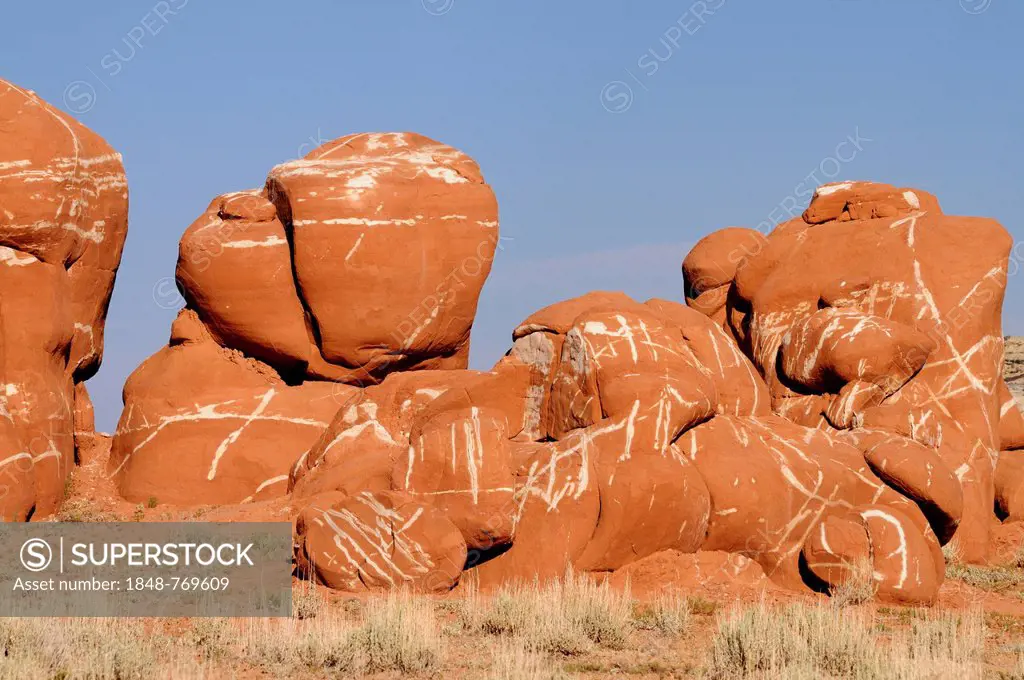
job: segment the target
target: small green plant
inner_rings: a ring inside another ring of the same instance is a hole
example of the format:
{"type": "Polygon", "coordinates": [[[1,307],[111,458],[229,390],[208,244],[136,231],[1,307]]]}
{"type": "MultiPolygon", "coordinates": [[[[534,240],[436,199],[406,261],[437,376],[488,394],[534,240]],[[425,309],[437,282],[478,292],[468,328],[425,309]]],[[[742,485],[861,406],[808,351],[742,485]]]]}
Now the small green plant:
{"type": "Polygon", "coordinates": [[[147,507],[151,509],[156,508],[158,504],[158,499],[154,496],[150,496],[147,502],[147,507]]]}

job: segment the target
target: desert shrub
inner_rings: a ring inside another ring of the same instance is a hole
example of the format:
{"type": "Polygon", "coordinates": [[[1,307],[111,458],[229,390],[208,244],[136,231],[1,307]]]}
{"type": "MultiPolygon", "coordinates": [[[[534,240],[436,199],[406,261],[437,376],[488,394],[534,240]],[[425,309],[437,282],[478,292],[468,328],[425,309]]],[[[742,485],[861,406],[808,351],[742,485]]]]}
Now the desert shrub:
{"type": "Polygon", "coordinates": [[[116,518],[111,514],[103,511],[98,508],[94,501],[84,498],[74,498],[64,502],[54,519],[59,522],[100,522],[115,521],[116,518]]]}
{"type": "Polygon", "coordinates": [[[549,663],[543,655],[517,642],[504,641],[495,648],[487,677],[491,680],[553,680],[564,677],[563,673],[549,663]]]}
{"type": "Polygon", "coordinates": [[[663,594],[653,602],[639,606],[634,616],[635,625],[640,629],[653,631],[664,635],[673,636],[681,635],[689,626],[691,615],[689,604],[685,599],[673,594],[663,594]]]}
{"type": "Polygon", "coordinates": [[[912,621],[910,632],[893,640],[892,647],[902,673],[901,677],[909,679],[939,677],[949,673],[949,677],[966,678],[981,677],[985,635],[984,617],[980,611],[973,611],[963,614],[948,612],[938,612],[912,621]]]}
{"type": "Polygon", "coordinates": [[[316,585],[304,580],[297,586],[292,589],[292,617],[301,620],[315,618],[324,612],[327,605],[326,597],[321,592],[316,585]]]}
{"type": "Polygon", "coordinates": [[[851,610],[844,610],[832,607],[810,607],[795,605],[779,610],[773,610],[763,603],[755,606],[737,610],[721,621],[712,646],[710,667],[715,677],[749,677],[760,673],[773,674],[788,671],[800,672],[814,668],[821,674],[847,678],[876,678],[882,659],[864,616],[851,610]]]}
{"type": "Polygon", "coordinates": [[[832,602],[837,606],[853,606],[863,604],[873,600],[877,592],[877,584],[874,579],[872,563],[867,559],[862,559],[852,566],[851,573],[847,579],[833,588],[831,592],[832,602]]]}
{"type": "Polygon", "coordinates": [[[2,648],[0,659],[0,677],[4,680],[28,680],[56,678],[102,680],[130,680],[155,677],[158,668],[159,640],[147,636],[141,624],[137,620],[110,619],[2,618],[0,622],[0,644],[2,648]]]}
{"type": "Polygon", "coordinates": [[[440,635],[430,602],[423,598],[415,598],[403,593],[370,601],[367,607],[363,625],[352,632],[349,641],[353,654],[366,672],[395,671],[403,673],[420,673],[432,670],[439,666],[443,655],[440,635]]]}
{"type": "Polygon", "coordinates": [[[947,579],[957,580],[979,589],[994,592],[1004,592],[1024,585],[1024,570],[998,565],[987,566],[953,563],[947,563],[946,570],[947,579]]]}
{"type": "Polygon", "coordinates": [[[585,576],[568,573],[563,577],[543,584],[512,585],[501,588],[488,603],[474,597],[463,622],[467,629],[476,629],[491,635],[516,637],[536,649],[569,655],[583,653],[593,644],[616,648],[624,646],[632,627],[631,603],[628,591],[617,592],[605,584],[597,584],[585,576]]]}
{"type": "Polygon", "coordinates": [[[708,616],[715,614],[718,609],[718,603],[699,596],[691,596],[687,598],[687,604],[691,613],[694,614],[708,616]]]}
{"type": "Polygon", "coordinates": [[[735,610],[721,621],[712,645],[709,662],[709,676],[721,678],[776,677],[797,678],[828,677],[864,680],[884,679],[907,680],[942,677],[971,678],[980,676],[984,634],[983,618],[976,611],[960,616],[948,613],[934,614],[912,619],[910,631],[889,640],[880,639],[872,629],[872,621],[866,613],[827,605],[811,607],[799,605],[774,610],[762,603],[756,606],[735,610]]]}

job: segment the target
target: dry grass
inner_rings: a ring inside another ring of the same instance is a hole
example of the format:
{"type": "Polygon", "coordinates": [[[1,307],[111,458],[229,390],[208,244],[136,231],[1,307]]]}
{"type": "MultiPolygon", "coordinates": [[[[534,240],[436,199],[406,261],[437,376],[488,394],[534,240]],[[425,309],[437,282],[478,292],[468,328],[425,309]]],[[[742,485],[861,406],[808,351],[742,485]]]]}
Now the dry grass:
{"type": "Polygon", "coordinates": [[[912,620],[910,630],[885,640],[875,633],[868,613],[831,606],[811,607],[796,605],[778,611],[762,605],[737,610],[722,620],[713,642],[709,664],[709,676],[724,678],[790,677],[795,678],[831,677],[864,680],[886,679],[907,680],[941,677],[971,678],[980,677],[984,639],[984,623],[980,612],[972,612],[961,617],[950,614],[938,614],[912,620]]]}
{"type": "MultiPolygon", "coordinates": [[[[954,614],[923,609],[839,607],[834,604],[772,607],[764,603],[739,607],[714,616],[695,615],[692,602],[670,593],[644,604],[633,603],[629,594],[569,573],[555,582],[504,588],[489,598],[471,590],[466,598],[439,600],[400,594],[330,604],[313,588],[298,586],[296,607],[307,613],[286,619],[154,621],[106,619],[0,619],[0,679],[85,679],[279,677],[305,678],[352,677],[381,673],[389,677],[472,677],[541,679],[619,675],[667,676],[698,675],[711,678],[849,678],[860,680],[981,677],[986,621],[978,612],[954,614]]],[[[993,677],[1024,678],[1024,660],[1017,664],[1017,648],[1003,648],[1005,672],[993,677]]]]}
{"type": "Polygon", "coordinates": [[[516,638],[534,649],[566,655],[580,655],[596,645],[617,649],[624,645],[633,627],[631,599],[628,591],[617,592],[605,584],[597,584],[585,576],[568,573],[561,579],[539,584],[507,586],[501,589],[486,603],[475,593],[470,593],[468,605],[461,616],[466,631],[516,638]]]}
{"type": "Polygon", "coordinates": [[[327,607],[327,599],[316,585],[307,581],[302,581],[299,586],[292,589],[292,607],[293,617],[302,620],[315,618],[324,612],[327,607]]]}
{"type": "Polygon", "coordinates": [[[839,607],[860,605],[872,601],[877,593],[877,585],[873,575],[873,568],[869,559],[860,560],[852,567],[850,576],[831,591],[832,602],[839,607]]]}
{"type": "Polygon", "coordinates": [[[634,619],[636,627],[642,630],[653,631],[666,636],[680,636],[686,631],[690,623],[691,613],[688,601],[674,594],[663,594],[648,605],[640,605],[634,608],[634,619]]]}
{"type": "Polygon", "coordinates": [[[58,512],[54,517],[54,521],[63,522],[105,522],[116,521],[120,518],[99,508],[94,501],[84,498],[74,498],[64,502],[58,512]]]}
{"type": "Polygon", "coordinates": [[[498,645],[493,652],[491,666],[487,676],[490,680],[550,680],[567,677],[564,673],[549,662],[543,654],[531,650],[520,643],[505,641],[498,645]]]}
{"type": "Polygon", "coordinates": [[[975,565],[963,563],[959,550],[953,541],[943,548],[943,553],[946,559],[946,569],[945,574],[947,579],[959,581],[978,589],[998,593],[1019,590],[1024,586],[1024,548],[1017,551],[1012,559],[1007,564],[975,565]]]}
{"type": "Polygon", "coordinates": [[[343,618],[327,616],[322,610],[312,619],[278,622],[266,621],[245,625],[234,653],[236,659],[254,666],[264,667],[275,673],[308,670],[327,670],[344,674],[360,674],[391,671],[407,674],[423,673],[438,669],[443,659],[443,646],[438,626],[429,601],[400,593],[370,601],[364,612],[361,625],[354,625],[343,618]]]}
{"type": "Polygon", "coordinates": [[[0,676],[4,680],[26,680],[60,678],[89,678],[93,680],[129,680],[153,677],[153,671],[161,665],[158,660],[165,654],[167,645],[159,638],[147,636],[139,621],[111,619],[78,619],[0,618],[0,643],[3,647],[0,676]]]}
{"type": "Polygon", "coordinates": [[[361,669],[370,672],[394,670],[406,673],[417,673],[431,670],[439,666],[443,655],[440,633],[429,601],[403,594],[371,600],[365,612],[363,625],[352,632],[349,641],[361,669]]]}
{"type": "Polygon", "coordinates": [[[947,578],[963,582],[973,587],[992,592],[1003,593],[1024,587],[1024,570],[999,565],[987,566],[955,564],[947,565],[946,574],[947,578]]]}

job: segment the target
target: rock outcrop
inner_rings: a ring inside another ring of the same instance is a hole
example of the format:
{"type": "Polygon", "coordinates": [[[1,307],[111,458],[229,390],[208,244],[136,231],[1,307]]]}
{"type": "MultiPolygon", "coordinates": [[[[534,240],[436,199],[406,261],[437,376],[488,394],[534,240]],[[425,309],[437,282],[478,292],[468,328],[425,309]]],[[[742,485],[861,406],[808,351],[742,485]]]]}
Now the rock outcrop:
{"type": "Polygon", "coordinates": [[[743,262],[731,285],[726,310],[727,325],[768,382],[773,411],[807,427],[841,430],[869,455],[876,433],[897,434],[933,452],[932,459],[905,478],[890,481],[933,510],[940,500],[930,496],[929,469],[956,476],[963,491],[958,544],[968,560],[984,560],[992,514],[994,462],[999,452],[1003,344],[1000,319],[1011,239],[999,224],[991,220],[943,215],[936,199],[925,192],[870,183],[847,183],[821,186],[802,217],[783,224],[770,234],[763,249],[743,262]]]}
{"type": "MultiPolygon", "coordinates": [[[[1024,446],[1024,423],[1017,408],[1007,409],[1000,317],[1010,239],[992,220],[946,216],[926,192],[868,183],[844,183],[820,188],[806,213],[766,236],[736,227],[704,239],[683,262],[688,307],[657,299],[640,304],[619,293],[595,293],[542,309],[515,329],[513,350],[492,371],[491,382],[518,362],[522,374],[501,389],[527,388],[525,408],[491,410],[471,394],[467,404],[448,409],[441,396],[425,407],[413,407],[411,384],[361,414],[359,405],[334,420],[330,433],[293,472],[293,490],[315,495],[403,492],[444,514],[458,529],[482,583],[557,575],[567,568],[610,572],[659,552],[725,551],[751,557],[776,584],[830,590],[868,571],[881,598],[899,602],[932,603],[945,576],[941,545],[955,540],[968,560],[984,561],[995,501],[1011,519],[1024,499],[1024,470],[1015,452],[1024,446]]],[[[336,546],[362,546],[357,524],[334,523],[329,542],[303,522],[298,526],[298,553],[335,563],[345,556],[336,546]]],[[[449,587],[451,552],[426,559],[409,578],[420,587],[449,587]]],[[[383,570],[396,565],[393,547],[373,557],[383,570]]],[[[441,394],[467,377],[454,375],[430,387],[441,394]]],[[[310,576],[331,581],[309,566],[310,576]]]]}
{"type": "Polygon", "coordinates": [[[347,136],[270,172],[265,188],[219,196],[182,239],[177,275],[188,305],[172,326],[171,342],[129,378],[110,466],[124,497],[187,504],[248,503],[287,495],[295,517],[295,564],[300,575],[348,592],[406,587],[432,592],[448,590],[471,568],[484,586],[578,570],[609,573],[664,555],[741,556],[779,586],[829,591],[867,574],[882,599],[908,603],[934,603],[946,571],[941,546],[955,540],[966,559],[983,562],[995,518],[1024,519],[1024,419],[1004,378],[1001,311],[1011,239],[993,220],[948,216],[927,192],[861,181],[819,187],[804,215],[766,234],[736,227],[710,234],[682,262],[686,304],[656,299],[640,303],[621,293],[595,292],[540,309],[514,329],[510,351],[489,371],[466,370],[468,341],[477,299],[497,243],[497,206],[475,163],[452,148],[409,133],[347,136]]]}
{"type": "Polygon", "coordinates": [[[125,406],[113,442],[110,470],[124,498],[185,504],[237,503],[285,495],[294,462],[315,445],[341,407],[391,374],[445,373],[467,367],[470,331],[482,285],[489,271],[498,240],[497,202],[474,161],[459,151],[414,133],[356,134],[327,143],[304,158],[272,168],[264,188],[218,196],[181,239],[176,278],[187,305],[174,324],[169,345],[143,363],[125,383],[125,406]]]}
{"type": "Polygon", "coordinates": [[[127,231],[128,205],[127,185],[121,158],[102,138],[39,98],[36,94],[0,79],[0,371],[3,385],[0,397],[0,516],[9,521],[51,515],[63,500],[66,481],[74,465],[76,430],[87,435],[76,423],[90,426],[92,407],[83,382],[97,372],[102,356],[106,314],[127,231]]]}

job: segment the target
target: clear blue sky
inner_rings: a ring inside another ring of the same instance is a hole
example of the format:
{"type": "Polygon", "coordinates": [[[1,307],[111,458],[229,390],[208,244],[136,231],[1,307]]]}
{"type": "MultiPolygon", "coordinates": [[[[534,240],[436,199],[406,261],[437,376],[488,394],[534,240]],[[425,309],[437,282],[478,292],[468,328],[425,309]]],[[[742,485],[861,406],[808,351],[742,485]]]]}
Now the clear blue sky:
{"type": "MultiPolygon", "coordinates": [[[[923,188],[938,195],[946,212],[996,217],[1020,240],[1024,144],[1022,81],[1024,4],[1018,0],[708,0],[701,2],[578,0],[339,0],[283,3],[186,0],[72,3],[37,0],[4,6],[1,75],[74,112],[124,155],[131,193],[130,231],[109,315],[103,369],[90,383],[101,429],[112,429],[120,410],[120,387],[132,369],[166,342],[175,311],[157,282],[173,275],[179,236],[217,194],[261,185],[269,167],[312,149],[313,142],[361,131],[415,130],[462,149],[476,158],[500,199],[503,246],[481,300],[473,342],[473,367],[489,367],[507,348],[512,327],[535,308],[596,288],[681,299],[680,262],[690,244],[713,229],[729,225],[753,226],[784,213],[811,172],[824,179],[872,179],[923,188]],[[859,135],[861,149],[837,145],[859,135]]],[[[1024,333],[1024,275],[1011,277],[1003,322],[1008,333],[1024,333]]]]}

